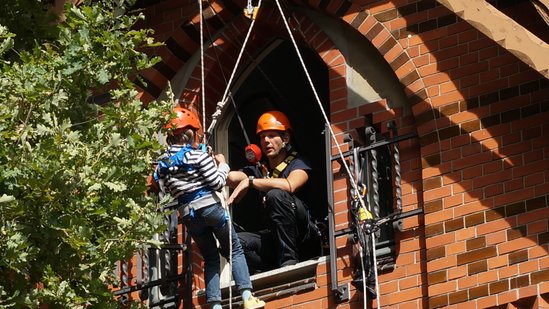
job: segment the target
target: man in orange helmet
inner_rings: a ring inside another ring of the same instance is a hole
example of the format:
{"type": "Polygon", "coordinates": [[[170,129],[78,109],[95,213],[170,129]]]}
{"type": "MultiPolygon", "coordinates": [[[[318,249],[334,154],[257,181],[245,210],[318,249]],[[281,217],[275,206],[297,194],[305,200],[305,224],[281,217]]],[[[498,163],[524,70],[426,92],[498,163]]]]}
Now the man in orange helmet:
{"type": "Polygon", "coordinates": [[[239,201],[249,190],[259,190],[262,196],[267,220],[268,234],[243,232],[239,234],[251,272],[257,270],[266,270],[273,267],[281,267],[297,264],[303,256],[300,251],[300,247],[314,236],[313,230],[308,210],[302,198],[310,176],[311,168],[297,153],[291,146],[291,125],[287,117],[279,111],[270,111],[263,114],[258,120],[256,132],[259,136],[261,149],[266,158],[265,164],[247,166],[239,171],[231,171],[228,176],[227,185],[235,189],[227,201],[229,205],[239,201]]]}
{"type": "Polygon", "coordinates": [[[227,175],[230,169],[223,154],[212,155],[197,147],[200,123],[195,113],[187,109],[178,107],[173,110],[176,115],[165,127],[168,131],[167,141],[169,145],[167,151],[158,163],[154,176],[163,192],[168,193],[177,201],[182,220],[187,230],[199,248],[205,262],[204,274],[206,285],[206,299],[212,309],[221,309],[220,268],[219,253],[228,260],[232,253],[232,274],[238,289],[242,296],[244,309],[263,308],[265,303],[251,294],[252,285],[243,250],[238,237],[232,225],[228,223],[229,217],[227,211],[223,207],[219,197],[214,191],[222,189],[226,182],[227,175]],[[216,238],[219,242],[219,250],[216,242],[216,238]],[[232,252],[230,250],[232,244],[232,252]]]}

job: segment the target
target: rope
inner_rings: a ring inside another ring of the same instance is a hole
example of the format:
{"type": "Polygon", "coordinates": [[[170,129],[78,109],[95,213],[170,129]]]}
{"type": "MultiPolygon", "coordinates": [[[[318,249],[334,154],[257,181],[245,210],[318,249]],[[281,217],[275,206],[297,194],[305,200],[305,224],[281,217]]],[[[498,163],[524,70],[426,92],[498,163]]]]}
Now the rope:
{"type": "MultiPolygon", "coordinates": [[[[233,106],[239,122],[242,131],[244,135],[246,141],[248,145],[251,144],[249,137],[246,131],[242,120],[240,114],[238,110],[235,102],[233,97],[229,92],[229,95],[231,102],[233,106]]],[[[227,78],[226,77],[224,73],[223,67],[221,66],[221,62],[216,48],[214,48],[218,46],[217,44],[212,44],[213,48],[214,55],[217,61],[216,62],[218,65],[220,69],[221,75],[225,83],[228,84],[227,78]]],[[[209,28],[206,24],[206,29],[208,33],[210,40],[211,42],[212,40],[212,36],[209,28]]],[[[248,52],[246,52],[247,56],[251,58],[251,57],[248,52]]]]}
{"type": "Polygon", "coordinates": [[[197,0],[199,4],[199,11],[200,11],[199,15],[200,21],[199,20],[200,36],[200,51],[201,73],[201,91],[202,111],[202,127],[204,127],[206,123],[205,114],[205,84],[204,61],[204,50],[203,27],[203,9],[202,0],[197,0]]]}
{"type": "MultiPolygon", "coordinates": [[[[207,145],[209,136],[210,136],[217,122],[218,117],[221,115],[223,108],[229,98],[230,98],[236,113],[241,127],[244,133],[247,143],[250,144],[249,138],[247,134],[233,98],[229,91],[231,83],[234,78],[237,69],[248,41],[255,22],[255,18],[252,18],[252,20],[236,62],[221,100],[216,104],[216,110],[212,115],[212,121],[209,126],[203,137],[203,143],[207,145]]],[[[200,14],[201,60],[201,71],[202,103],[203,108],[202,112],[203,118],[203,124],[205,124],[205,96],[204,92],[205,86],[204,68],[203,31],[202,4],[201,0],[198,0],[201,14],[200,14]]],[[[230,275],[232,279],[233,238],[232,233],[233,226],[232,221],[232,209],[228,210],[229,215],[227,219],[229,235],[229,259],[230,275]]],[[[229,287],[229,308],[232,308],[232,289],[229,287]]],[[[220,62],[217,53],[214,48],[214,52],[219,64],[220,62]]],[[[251,1],[248,1],[248,5],[247,9],[250,10],[251,6],[251,1]]],[[[257,8],[260,6],[261,0],[259,1],[257,8]]],[[[222,67],[221,71],[225,80],[222,67]]],[[[210,41],[211,39],[211,33],[210,35],[210,41]]]]}
{"type": "MultiPolygon", "coordinates": [[[[232,209],[228,209],[229,214],[227,220],[228,224],[229,236],[229,262],[230,278],[233,278],[232,271],[233,262],[232,264],[233,255],[233,247],[232,240],[233,242],[232,235],[232,209]]],[[[231,280],[229,280],[229,308],[232,309],[232,292],[231,283],[230,285],[231,280]]]]}
{"type": "MultiPolygon", "coordinates": [[[[366,307],[367,299],[367,294],[366,288],[367,282],[365,266],[364,259],[364,254],[363,249],[361,244],[362,240],[360,239],[364,236],[358,235],[359,251],[359,255],[361,267],[361,274],[363,282],[362,288],[362,292],[364,296],[364,302],[363,306],[366,307]]],[[[358,148],[354,147],[353,150],[353,159],[352,163],[354,168],[354,174],[356,179],[360,179],[361,173],[359,167],[358,148]]],[[[361,199],[364,197],[359,192],[355,192],[359,199],[361,199]]],[[[360,229],[358,232],[361,233],[360,229]]],[[[360,224],[360,222],[357,223],[360,224]]],[[[359,226],[356,227],[359,228],[359,226]]],[[[360,214],[355,214],[358,215],[360,214]]]]}
{"type": "MultiPolygon", "coordinates": [[[[234,67],[221,100],[217,103],[216,110],[212,116],[212,121],[204,137],[206,142],[213,130],[217,122],[217,119],[221,113],[222,110],[228,99],[229,94],[229,90],[233,80],[236,74],[237,69],[243,53],[248,41],[252,30],[255,23],[255,19],[252,20],[241,49],[238,56],[234,67]]],[[[261,0],[259,0],[257,7],[261,6],[261,0]]]]}
{"type": "MultiPolygon", "coordinates": [[[[329,120],[325,112],[317,92],[305,64],[298,47],[283,11],[279,0],[275,0],[276,3],[291,40],[293,44],[301,64],[303,68],[316,100],[318,104],[328,128],[329,128],[330,134],[337,148],[339,154],[341,158],[344,158],[343,153],[340,145],[337,140],[333,131],[329,120]]],[[[350,177],[349,178],[352,187],[355,192],[359,192],[358,187],[354,178],[350,177]]],[[[349,167],[345,160],[341,160],[341,161],[345,168],[348,175],[352,175],[349,167]]],[[[363,206],[366,211],[367,209],[364,203],[363,199],[359,199],[362,208],[363,206]]],[[[379,300],[380,296],[378,294],[378,308],[382,308],[379,300]]],[[[373,245],[375,249],[375,241],[372,245],[373,245]]],[[[377,269],[377,264],[373,266],[377,269]]],[[[374,255],[375,257],[375,250],[374,255]]]]}
{"type": "MultiPolygon", "coordinates": [[[[199,4],[200,18],[199,26],[200,24],[200,50],[201,72],[201,90],[202,112],[202,126],[204,127],[206,123],[206,119],[205,117],[206,113],[205,92],[205,84],[204,61],[204,37],[203,24],[204,24],[202,0],[198,0],[199,4]]],[[[229,264],[230,276],[232,279],[232,268],[233,248],[232,243],[233,239],[232,234],[232,212],[228,211],[228,216],[227,221],[229,237],[229,264]]],[[[222,99],[222,104],[218,103],[218,107],[212,118],[216,119],[219,117],[222,107],[226,104],[226,99],[222,99]]],[[[203,137],[204,143],[207,146],[207,135],[211,134],[211,130],[213,129],[213,125],[208,128],[208,134],[205,133],[203,137]]],[[[232,288],[229,288],[229,308],[232,309],[232,288]]]]}

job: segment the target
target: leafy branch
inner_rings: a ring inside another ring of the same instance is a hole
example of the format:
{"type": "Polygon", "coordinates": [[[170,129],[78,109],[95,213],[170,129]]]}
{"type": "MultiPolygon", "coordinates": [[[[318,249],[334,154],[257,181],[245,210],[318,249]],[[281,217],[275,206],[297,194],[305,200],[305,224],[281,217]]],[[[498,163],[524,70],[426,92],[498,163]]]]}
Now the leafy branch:
{"type": "Polygon", "coordinates": [[[80,308],[88,307],[113,308],[118,306],[107,285],[112,282],[112,271],[116,261],[128,258],[145,244],[155,244],[151,237],[163,228],[163,216],[155,199],[144,194],[153,159],[162,147],[155,137],[174,101],[151,102],[145,109],[139,99],[131,79],[136,73],[155,64],[158,60],[142,53],[143,47],[155,44],[150,37],[150,30],[134,28],[135,23],[143,16],[139,14],[125,14],[127,1],[89,0],[78,6],[66,4],[64,21],[51,23],[52,18],[38,15],[47,4],[42,0],[3,0],[0,12],[0,101],[4,107],[0,111],[0,255],[0,307],[36,307],[40,306],[80,308]],[[89,99],[96,90],[109,92],[112,101],[99,105],[90,103],[89,99]],[[30,11],[32,24],[24,25],[15,17],[30,11]],[[37,26],[34,21],[45,22],[37,26]]]}

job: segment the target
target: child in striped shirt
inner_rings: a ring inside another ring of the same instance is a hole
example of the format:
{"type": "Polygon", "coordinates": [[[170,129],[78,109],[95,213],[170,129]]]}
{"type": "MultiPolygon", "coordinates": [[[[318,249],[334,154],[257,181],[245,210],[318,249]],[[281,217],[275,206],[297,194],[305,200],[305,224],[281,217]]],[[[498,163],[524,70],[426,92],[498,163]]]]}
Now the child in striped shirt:
{"type": "Polygon", "coordinates": [[[177,201],[180,212],[187,231],[196,243],[204,259],[205,264],[204,268],[207,301],[212,309],[221,309],[220,269],[219,254],[232,263],[232,274],[246,309],[261,308],[266,304],[252,295],[252,286],[248,268],[238,236],[229,221],[228,213],[223,207],[218,195],[214,192],[222,189],[226,182],[228,173],[230,169],[223,154],[216,154],[212,157],[209,153],[196,147],[197,139],[197,133],[200,129],[200,124],[197,115],[187,109],[178,107],[174,109],[176,117],[165,127],[172,130],[168,133],[167,139],[169,146],[166,152],[160,159],[154,174],[154,178],[159,184],[162,191],[169,194],[177,201]],[[229,259],[230,242],[232,245],[232,259],[229,259]],[[218,250],[216,238],[220,245],[218,250]]]}

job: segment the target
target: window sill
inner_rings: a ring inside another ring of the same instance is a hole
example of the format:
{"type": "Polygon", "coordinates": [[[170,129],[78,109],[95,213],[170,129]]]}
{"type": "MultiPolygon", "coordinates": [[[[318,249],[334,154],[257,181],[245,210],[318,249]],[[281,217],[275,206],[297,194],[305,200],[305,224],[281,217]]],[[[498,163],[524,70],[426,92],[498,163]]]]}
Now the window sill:
{"type": "MultiPolygon", "coordinates": [[[[320,257],[318,258],[301,262],[295,265],[283,267],[251,276],[251,280],[254,287],[254,295],[267,302],[303,292],[316,289],[316,272],[318,264],[326,261],[326,257],[320,257]]],[[[229,305],[229,284],[222,284],[221,288],[223,297],[222,304],[224,307],[229,305]]],[[[241,299],[233,281],[231,281],[232,291],[232,305],[241,305],[241,299]]],[[[204,295],[205,291],[202,289],[197,291],[198,296],[204,295]]]]}

